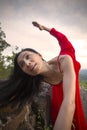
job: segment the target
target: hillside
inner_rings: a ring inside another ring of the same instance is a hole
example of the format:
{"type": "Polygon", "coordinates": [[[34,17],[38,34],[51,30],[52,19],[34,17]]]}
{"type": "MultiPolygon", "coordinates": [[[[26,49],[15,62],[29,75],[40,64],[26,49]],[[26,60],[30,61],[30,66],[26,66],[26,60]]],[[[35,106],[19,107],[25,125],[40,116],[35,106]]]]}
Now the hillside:
{"type": "Polygon", "coordinates": [[[82,69],[80,72],[80,80],[83,81],[87,81],[87,69],[82,69]]]}

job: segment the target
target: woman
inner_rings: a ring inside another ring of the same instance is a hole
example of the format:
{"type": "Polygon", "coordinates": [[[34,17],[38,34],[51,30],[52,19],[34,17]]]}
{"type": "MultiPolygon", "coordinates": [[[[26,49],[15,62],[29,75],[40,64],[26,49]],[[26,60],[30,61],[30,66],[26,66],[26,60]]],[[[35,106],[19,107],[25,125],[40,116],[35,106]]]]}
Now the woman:
{"type": "Polygon", "coordinates": [[[47,62],[42,58],[41,54],[32,49],[25,49],[18,53],[15,58],[14,63],[14,68],[12,76],[6,81],[5,82],[1,82],[0,86],[0,98],[1,106],[5,104],[7,104],[11,102],[20,102],[21,104],[25,103],[28,99],[31,99],[34,93],[38,91],[39,87],[41,81],[44,81],[52,85],[52,99],[51,114],[52,120],[54,124],[54,130],[75,130],[73,129],[80,130],[87,130],[86,120],[85,119],[81,102],[79,90],[78,76],[79,72],[80,66],[79,62],[76,61],[75,56],[75,51],[73,47],[69,41],[66,37],[66,36],[59,32],[54,29],[55,28],[50,29],[37,23],[38,22],[32,22],[34,26],[38,27],[40,30],[44,30],[49,32],[49,33],[55,37],[56,37],[59,42],[61,49],[59,56],[54,58],[51,60],[47,62]],[[6,94],[4,93],[7,92],[6,94]]]}

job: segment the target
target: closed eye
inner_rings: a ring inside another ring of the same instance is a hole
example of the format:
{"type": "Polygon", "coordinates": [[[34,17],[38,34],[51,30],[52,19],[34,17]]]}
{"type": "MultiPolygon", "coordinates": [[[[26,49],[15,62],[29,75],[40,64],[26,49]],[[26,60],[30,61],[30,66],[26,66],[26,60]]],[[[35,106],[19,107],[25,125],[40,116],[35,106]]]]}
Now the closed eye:
{"type": "Polygon", "coordinates": [[[29,55],[25,55],[27,56],[24,58],[29,59],[29,55]]]}

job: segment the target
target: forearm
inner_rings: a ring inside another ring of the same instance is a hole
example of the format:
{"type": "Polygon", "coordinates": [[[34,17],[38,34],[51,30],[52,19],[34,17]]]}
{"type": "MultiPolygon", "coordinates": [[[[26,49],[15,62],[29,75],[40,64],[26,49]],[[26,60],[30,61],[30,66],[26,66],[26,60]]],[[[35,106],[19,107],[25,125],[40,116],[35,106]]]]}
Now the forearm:
{"type": "Polygon", "coordinates": [[[65,100],[62,102],[61,108],[58,115],[55,123],[54,128],[53,130],[71,130],[71,127],[74,113],[75,109],[75,104],[72,104],[68,102],[67,104],[65,100]]]}
{"type": "Polygon", "coordinates": [[[52,35],[57,39],[60,46],[61,50],[67,50],[67,52],[70,51],[71,51],[71,52],[73,55],[75,51],[71,43],[65,35],[53,28],[50,30],[50,34],[52,35]]]}
{"type": "Polygon", "coordinates": [[[49,28],[34,21],[31,23],[42,31],[43,30],[44,30],[48,32],[54,36],[55,37],[56,37],[59,42],[59,44],[62,50],[64,49],[64,50],[68,48],[69,48],[70,51],[70,47],[72,51],[73,50],[74,53],[74,49],[71,48],[73,48],[73,47],[65,35],[61,33],[53,28],[49,28]]]}
{"type": "Polygon", "coordinates": [[[58,42],[59,40],[59,44],[61,48],[61,49],[70,48],[68,47],[73,47],[70,42],[65,35],[58,31],[53,28],[49,28],[42,25],[43,29],[42,30],[48,31],[50,33],[56,38],[57,38],[58,42]]]}

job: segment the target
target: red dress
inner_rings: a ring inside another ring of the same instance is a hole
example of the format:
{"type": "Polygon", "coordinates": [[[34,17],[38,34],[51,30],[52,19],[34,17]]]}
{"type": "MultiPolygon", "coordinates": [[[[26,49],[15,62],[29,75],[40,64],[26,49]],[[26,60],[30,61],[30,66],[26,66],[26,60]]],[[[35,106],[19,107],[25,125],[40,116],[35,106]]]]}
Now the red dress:
{"type": "MultiPolygon", "coordinates": [[[[76,88],[75,103],[76,106],[74,115],[73,119],[72,128],[71,130],[87,130],[87,126],[85,116],[83,110],[81,99],[80,94],[79,80],[79,76],[80,64],[77,60],[76,62],[75,53],[75,51],[72,45],[65,35],[57,31],[53,28],[52,28],[50,32],[50,34],[57,38],[57,39],[59,42],[59,43],[61,50],[59,54],[60,55],[69,54],[67,55],[71,56],[72,60],[73,60],[74,68],[76,76],[76,88]]],[[[51,115],[53,123],[55,123],[58,113],[60,109],[61,104],[63,100],[63,84],[62,82],[57,85],[52,85],[52,98],[51,111],[51,115]]]]}

